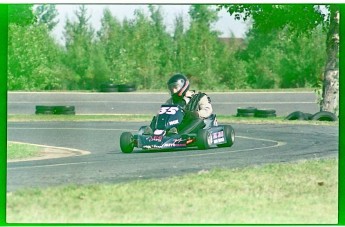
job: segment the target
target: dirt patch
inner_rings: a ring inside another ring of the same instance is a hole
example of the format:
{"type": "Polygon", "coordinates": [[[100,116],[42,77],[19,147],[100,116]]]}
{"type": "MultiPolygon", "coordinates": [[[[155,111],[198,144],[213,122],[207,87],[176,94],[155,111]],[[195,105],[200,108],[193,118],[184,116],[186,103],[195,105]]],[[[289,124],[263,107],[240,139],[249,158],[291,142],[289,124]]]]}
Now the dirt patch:
{"type": "MultiPolygon", "coordinates": [[[[37,156],[28,158],[20,159],[13,159],[6,161],[9,162],[29,161],[35,160],[39,160],[50,159],[66,157],[77,156],[85,155],[90,154],[90,153],[91,152],[82,150],[69,148],[62,147],[58,147],[48,146],[35,144],[31,144],[29,145],[34,145],[40,147],[41,149],[40,154],[37,156]]],[[[21,143],[24,144],[26,143],[21,143]]]]}

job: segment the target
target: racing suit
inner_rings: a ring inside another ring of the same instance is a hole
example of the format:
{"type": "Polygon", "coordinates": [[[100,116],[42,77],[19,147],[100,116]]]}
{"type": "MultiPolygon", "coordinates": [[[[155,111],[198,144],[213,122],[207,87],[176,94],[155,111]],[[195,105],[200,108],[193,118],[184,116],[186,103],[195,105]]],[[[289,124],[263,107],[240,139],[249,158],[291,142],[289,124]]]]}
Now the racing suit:
{"type": "Polygon", "coordinates": [[[180,133],[189,133],[196,129],[201,128],[205,126],[204,119],[209,118],[212,114],[213,109],[212,107],[210,98],[204,93],[197,93],[194,91],[187,91],[186,95],[180,100],[176,103],[172,98],[168,99],[165,104],[173,104],[177,104],[181,106],[185,109],[186,113],[185,117],[181,124],[177,130],[180,133]]]}
{"type": "Polygon", "coordinates": [[[206,94],[202,93],[197,93],[194,91],[187,91],[187,92],[184,98],[183,96],[184,103],[174,103],[172,98],[168,99],[165,104],[179,104],[188,111],[192,111],[196,113],[200,119],[205,119],[211,116],[213,110],[210,99],[206,94]],[[192,101],[193,103],[190,102],[192,101]]]}

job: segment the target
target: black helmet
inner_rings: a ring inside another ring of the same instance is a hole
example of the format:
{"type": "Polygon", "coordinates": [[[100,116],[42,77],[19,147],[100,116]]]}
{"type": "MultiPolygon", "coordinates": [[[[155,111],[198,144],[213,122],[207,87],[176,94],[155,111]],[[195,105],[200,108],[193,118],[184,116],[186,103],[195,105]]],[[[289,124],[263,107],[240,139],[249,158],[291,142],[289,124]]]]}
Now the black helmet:
{"type": "Polygon", "coordinates": [[[179,98],[183,98],[188,90],[189,90],[189,81],[186,76],[185,76],[182,74],[176,73],[178,74],[175,74],[168,80],[167,85],[172,97],[179,98]]]}

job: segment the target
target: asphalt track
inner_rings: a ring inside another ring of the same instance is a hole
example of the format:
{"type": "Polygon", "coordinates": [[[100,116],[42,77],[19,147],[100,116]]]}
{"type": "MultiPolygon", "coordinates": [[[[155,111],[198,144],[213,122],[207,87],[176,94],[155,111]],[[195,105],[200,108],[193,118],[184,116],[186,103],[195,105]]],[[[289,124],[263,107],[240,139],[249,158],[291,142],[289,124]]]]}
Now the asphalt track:
{"type": "MultiPolygon", "coordinates": [[[[130,154],[121,153],[119,146],[119,135],[124,131],[136,132],[139,127],[148,123],[146,122],[132,122],[128,123],[122,122],[8,122],[8,132],[7,137],[8,141],[14,141],[77,149],[89,151],[90,155],[85,155],[53,159],[30,161],[7,163],[7,190],[12,191],[28,187],[43,187],[74,184],[116,183],[142,179],[159,178],[181,175],[188,173],[193,173],[214,168],[234,168],[259,165],[269,163],[281,163],[315,158],[338,157],[338,148],[339,132],[337,126],[311,125],[287,125],[233,124],[236,134],[235,144],[230,148],[217,148],[206,150],[200,150],[196,149],[164,152],[144,152],[137,150],[130,154]]],[[[140,110],[141,106],[136,106],[136,110],[140,110]]],[[[128,108],[132,104],[127,103],[128,108]]],[[[126,110],[131,112],[130,107],[126,110]]]]}
{"type": "MultiPolygon", "coordinates": [[[[134,92],[96,93],[82,92],[8,92],[8,114],[35,114],[35,105],[74,105],[77,113],[78,114],[151,114],[156,113],[162,103],[166,101],[169,97],[167,92],[156,93],[134,92]]],[[[236,115],[238,107],[274,108],[278,116],[286,116],[290,113],[297,110],[304,112],[308,112],[314,114],[320,110],[316,102],[317,97],[314,92],[246,92],[206,93],[211,97],[213,108],[217,114],[221,114],[236,115]]]]}
{"type": "Polygon", "coordinates": [[[122,131],[136,131],[142,123],[97,122],[89,123],[85,122],[43,123],[35,123],[8,123],[8,140],[62,147],[66,147],[90,151],[90,155],[45,160],[8,163],[7,170],[7,190],[11,191],[26,187],[39,187],[54,186],[66,184],[82,184],[115,183],[134,180],[174,176],[214,168],[233,168],[272,163],[277,163],[316,158],[338,156],[338,128],[334,126],[296,125],[267,125],[233,124],[236,134],[236,142],[231,148],[218,148],[206,150],[187,150],[168,152],[143,152],[136,150],[130,154],[121,153],[119,146],[119,137],[122,131]]]}

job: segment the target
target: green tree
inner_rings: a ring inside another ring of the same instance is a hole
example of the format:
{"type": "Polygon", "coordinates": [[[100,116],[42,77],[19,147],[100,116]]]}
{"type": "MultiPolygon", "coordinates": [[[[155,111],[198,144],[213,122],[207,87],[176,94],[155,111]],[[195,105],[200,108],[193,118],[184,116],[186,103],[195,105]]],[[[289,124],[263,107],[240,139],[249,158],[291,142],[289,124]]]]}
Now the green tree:
{"type": "Polygon", "coordinates": [[[240,51],[239,56],[248,63],[247,71],[248,73],[248,84],[254,88],[282,88],[309,87],[315,87],[321,74],[324,70],[325,54],[325,43],[321,41],[325,38],[325,32],[319,27],[309,34],[300,34],[285,28],[278,31],[267,33],[262,33],[252,30],[248,33],[247,38],[248,45],[244,50],[240,51]]]}
{"type": "Polygon", "coordinates": [[[323,95],[321,105],[321,110],[329,111],[339,115],[339,21],[340,11],[338,5],[327,5],[326,7],[329,12],[328,14],[323,11],[321,7],[309,4],[281,5],[273,5],[264,4],[260,5],[256,4],[239,4],[237,5],[219,5],[220,8],[224,8],[237,19],[242,19],[246,20],[252,17],[253,23],[253,28],[265,33],[282,29],[287,26],[291,29],[298,33],[312,32],[317,26],[323,26],[327,31],[326,47],[327,51],[327,57],[323,79],[323,95]]]}
{"type": "Polygon", "coordinates": [[[85,76],[88,80],[89,85],[90,89],[98,89],[103,82],[109,81],[109,77],[111,74],[111,72],[105,59],[104,51],[102,46],[98,44],[94,44],[93,47],[92,54],[90,58],[90,65],[87,69],[85,76]]]}
{"type": "Polygon", "coordinates": [[[173,38],[173,43],[172,48],[173,46],[171,60],[173,62],[173,66],[175,66],[175,71],[179,71],[187,66],[184,65],[187,63],[184,54],[182,53],[186,52],[187,46],[184,39],[185,33],[184,19],[182,14],[180,14],[175,17],[174,25],[173,38]]]}
{"type": "MultiPolygon", "coordinates": [[[[168,76],[170,75],[166,75],[171,72],[171,64],[172,40],[171,35],[167,33],[166,28],[164,21],[162,9],[160,6],[156,7],[150,5],[148,6],[152,25],[151,33],[152,41],[157,44],[153,46],[153,51],[156,52],[156,56],[152,56],[156,58],[156,64],[158,64],[158,71],[154,72],[165,80],[164,75],[168,76]]],[[[161,86],[158,84],[156,85],[159,87],[161,86]]]]}
{"type": "Polygon", "coordinates": [[[8,90],[35,90],[58,89],[66,89],[71,84],[78,80],[77,76],[62,64],[61,60],[62,52],[61,48],[56,44],[54,39],[49,34],[49,32],[45,26],[20,26],[16,24],[9,24],[8,57],[8,90]]]}
{"type": "Polygon", "coordinates": [[[66,22],[65,29],[66,51],[65,64],[71,69],[80,77],[79,84],[79,89],[94,89],[94,83],[93,83],[95,75],[91,75],[88,68],[91,67],[91,58],[93,49],[94,39],[94,31],[89,22],[91,16],[88,16],[87,9],[85,5],[81,5],[74,13],[78,20],[72,23],[68,18],[66,22]]]}
{"type": "MultiPolygon", "coordinates": [[[[135,17],[132,29],[133,35],[131,41],[132,45],[131,52],[132,59],[135,64],[134,66],[136,75],[132,75],[133,79],[137,81],[143,88],[147,88],[152,85],[158,72],[159,62],[159,54],[156,50],[159,44],[158,40],[153,36],[159,35],[152,30],[157,29],[149,17],[145,15],[143,11],[139,10],[135,12],[135,17]]],[[[159,26],[158,24],[155,25],[159,26]]]]}
{"type": "Polygon", "coordinates": [[[189,12],[191,19],[190,28],[186,31],[184,43],[186,48],[183,51],[184,66],[180,71],[188,73],[193,85],[195,85],[200,89],[211,89],[219,83],[221,77],[218,73],[223,73],[218,70],[220,65],[224,63],[218,60],[222,59],[224,48],[225,50],[224,44],[220,43],[218,38],[219,32],[212,30],[212,25],[218,20],[218,12],[210,7],[209,5],[192,5],[189,12]]]}
{"type": "Polygon", "coordinates": [[[56,17],[58,16],[58,12],[54,4],[41,4],[43,5],[38,5],[35,9],[34,13],[37,19],[37,23],[40,24],[45,24],[48,28],[49,31],[52,31],[54,28],[59,22],[59,21],[56,17]]]}
{"type": "Polygon", "coordinates": [[[170,67],[170,53],[171,39],[167,33],[163,20],[162,12],[160,7],[156,7],[148,5],[149,15],[147,15],[141,10],[135,10],[135,18],[130,20],[126,19],[121,24],[116,17],[112,16],[109,10],[103,11],[102,26],[98,34],[100,43],[104,48],[106,55],[106,61],[112,73],[112,79],[117,83],[136,83],[140,89],[157,88],[161,88],[162,77],[165,77],[170,67]]]}
{"type": "Polygon", "coordinates": [[[10,24],[14,24],[22,26],[26,26],[30,25],[34,23],[36,19],[33,12],[33,4],[10,4],[8,7],[8,23],[10,24]]]}
{"type": "Polygon", "coordinates": [[[310,35],[294,35],[287,39],[277,45],[281,49],[281,53],[284,53],[281,59],[278,75],[280,75],[280,87],[286,88],[289,87],[313,87],[317,86],[320,76],[324,71],[324,63],[326,60],[326,47],[324,42],[326,35],[320,28],[316,28],[310,35]]]}
{"type": "Polygon", "coordinates": [[[103,51],[104,58],[106,66],[109,70],[104,79],[113,82],[117,84],[120,82],[120,76],[119,71],[121,67],[122,61],[124,52],[126,52],[123,46],[125,41],[124,36],[124,32],[122,26],[120,22],[116,17],[111,14],[110,8],[104,8],[103,15],[101,19],[101,29],[97,32],[98,44],[103,51]]]}

